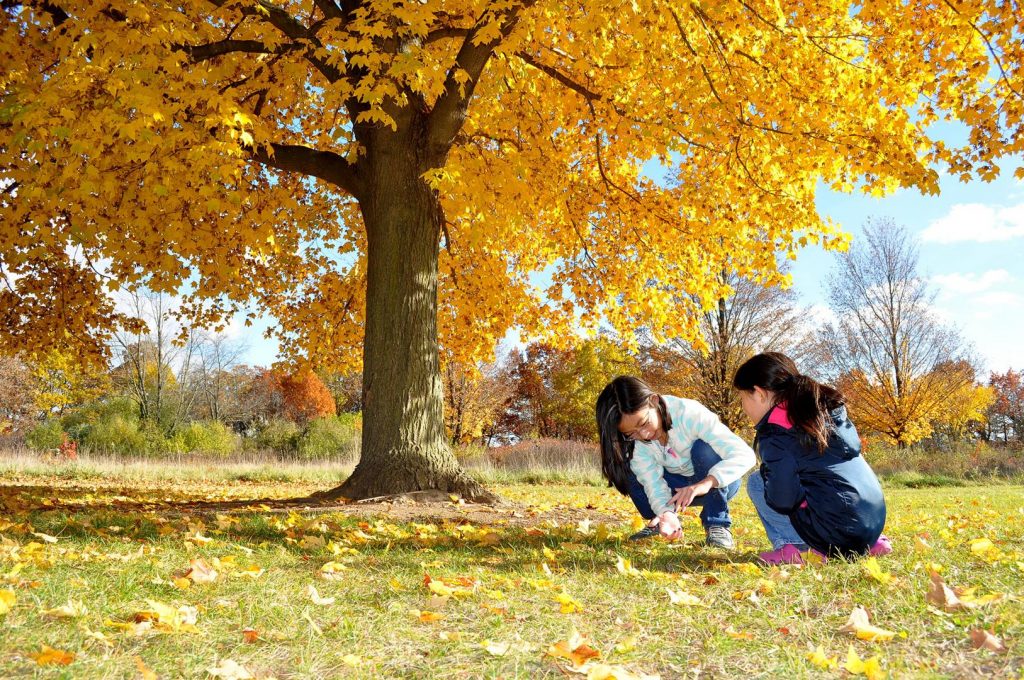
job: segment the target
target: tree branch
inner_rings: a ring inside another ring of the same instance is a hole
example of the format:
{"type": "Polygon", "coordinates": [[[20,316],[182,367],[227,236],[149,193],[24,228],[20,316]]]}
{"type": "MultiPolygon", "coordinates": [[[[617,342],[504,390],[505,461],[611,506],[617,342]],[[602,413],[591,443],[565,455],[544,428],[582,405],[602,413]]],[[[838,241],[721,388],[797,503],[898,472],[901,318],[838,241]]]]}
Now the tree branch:
{"type": "Polygon", "coordinates": [[[447,154],[456,135],[463,125],[470,100],[482,73],[496,46],[513,31],[523,10],[534,4],[537,0],[525,0],[521,6],[508,8],[498,16],[491,10],[485,11],[470,31],[466,35],[454,62],[447,74],[443,93],[436,102],[427,119],[426,133],[429,163],[434,164],[442,161],[447,154]],[[475,37],[493,20],[501,21],[498,37],[486,43],[474,44],[475,37]],[[456,75],[461,71],[468,75],[461,85],[456,75]]]}
{"type": "Polygon", "coordinates": [[[288,172],[294,172],[319,178],[346,191],[358,200],[363,193],[363,184],[355,166],[336,153],[322,151],[299,145],[272,143],[273,154],[268,153],[264,147],[252,150],[253,159],[269,167],[288,172]]]}

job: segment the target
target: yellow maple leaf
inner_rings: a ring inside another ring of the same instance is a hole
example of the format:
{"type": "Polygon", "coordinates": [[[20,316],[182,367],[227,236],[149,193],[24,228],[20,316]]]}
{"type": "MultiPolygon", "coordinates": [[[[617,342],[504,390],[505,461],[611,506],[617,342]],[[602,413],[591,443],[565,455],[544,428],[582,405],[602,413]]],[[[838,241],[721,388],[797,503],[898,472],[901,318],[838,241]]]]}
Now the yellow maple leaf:
{"type": "Polygon", "coordinates": [[[876,558],[872,556],[862,561],[862,567],[867,576],[882,584],[888,584],[893,581],[893,577],[890,573],[883,571],[876,558]]]}

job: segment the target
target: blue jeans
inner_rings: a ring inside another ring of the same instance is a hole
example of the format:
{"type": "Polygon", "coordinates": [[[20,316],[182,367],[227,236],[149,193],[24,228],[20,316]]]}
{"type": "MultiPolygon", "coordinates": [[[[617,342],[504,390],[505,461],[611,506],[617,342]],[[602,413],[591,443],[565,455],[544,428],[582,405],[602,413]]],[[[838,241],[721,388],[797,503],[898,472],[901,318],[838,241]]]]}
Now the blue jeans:
{"type": "MultiPolygon", "coordinates": [[[[738,480],[724,487],[711,489],[707,494],[694,498],[692,505],[703,507],[700,516],[702,524],[705,528],[712,526],[731,527],[731,519],[729,515],[728,501],[734,497],[740,488],[740,481],[738,480]]],[[[704,479],[712,467],[721,461],[721,457],[704,441],[696,440],[691,449],[691,457],[694,470],[694,476],[686,476],[665,471],[664,478],[669,487],[673,490],[694,484],[704,479]]],[[[641,483],[630,469],[629,474],[629,495],[640,514],[647,520],[653,519],[655,515],[641,483]]]]}
{"type": "Polygon", "coordinates": [[[764,480],[759,470],[755,469],[748,478],[747,485],[748,494],[760,518],[772,547],[777,550],[787,544],[793,544],[803,551],[808,549],[805,542],[796,531],[787,515],[782,514],[772,509],[768,504],[765,497],[764,480]]]}

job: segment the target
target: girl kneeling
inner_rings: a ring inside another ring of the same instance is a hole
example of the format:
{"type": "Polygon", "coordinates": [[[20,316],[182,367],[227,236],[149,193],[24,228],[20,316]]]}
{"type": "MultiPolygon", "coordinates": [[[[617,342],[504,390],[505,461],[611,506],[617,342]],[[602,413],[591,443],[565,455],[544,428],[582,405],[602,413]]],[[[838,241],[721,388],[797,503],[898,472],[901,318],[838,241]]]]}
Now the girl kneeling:
{"type": "Polygon", "coordinates": [[[691,504],[702,506],[701,518],[708,545],[728,549],[733,547],[728,501],[738,492],[741,477],[755,462],[753,451],[742,439],[727,428],[715,414],[696,401],[654,393],[642,380],[621,375],[606,386],[597,400],[596,411],[602,457],[602,470],[608,482],[624,495],[629,495],[640,514],[648,521],[647,527],[629,538],[636,540],[660,533],[668,539],[680,538],[682,531],[677,512],[691,504]]]}
{"type": "Polygon", "coordinates": [[[882,532],[886,517],[886,507],[879,481],[861,454],[860,438],[847,414],[843,394],[799,373],[794,362],[782,353],[770,352],[754,356],[737,369],[733,383],[740,392],[743,410],[756,428],[755,447],[762,461],[759,469],[748,478],[748,492],[775,550],[760,555],[769,564],[802,563],[801,552],[812,549],[824,555],[854,556],[869,553],[881,555],[892,551],[882,532]]]}

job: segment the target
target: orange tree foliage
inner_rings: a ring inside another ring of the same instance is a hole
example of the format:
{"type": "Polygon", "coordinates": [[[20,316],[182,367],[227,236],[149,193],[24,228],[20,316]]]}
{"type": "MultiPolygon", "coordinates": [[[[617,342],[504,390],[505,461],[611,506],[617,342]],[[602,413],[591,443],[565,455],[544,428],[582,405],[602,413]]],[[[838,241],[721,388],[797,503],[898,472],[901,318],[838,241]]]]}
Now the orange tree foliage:
{"type": "Polygon", "coordinates": [[[282,415],[290,420],[303,423],[316,418],[335,415],[336,411],[334,399],[327,387],[315,372],[307,368],[302,368],[292,373],[288,374],[278,370],[265,370],[260,377],[269,395],[268,407],[277,415],[282,415]]]}
{"type": "Polygon", "coordinates": [[[126,319],[115,310],[104,291],[117,286],[186,292],[184,312],[200,323],[223,324],[226,312],[247,306],[276,314],[283,347],[325,368],[357,363],[363,340],[365,419],[362,456],[430,485],[455,475],[453,458],[441,456],[422,474],[393,456],[445,448],[437,338],[464,360],[481,357],[511,325],[558,342],[575,324],[593,328],[605,321],[626,334],[641,323],[662,336],[696,338],[697,313],[725,292],[717,276],[724,268],[771,283],[781,280],[775,257],[811,242],[838,247],[844,238],[814,211],[815,186],[882,193],[901,186],[937,191],[937,166],[962,177],[995,177],[1000,159],[1024,148],[1019,8],[1014,0],[948,0],[932,5],[896,0],[731,1],[681,4],[650,0],[190,0],[164,1],[4,0],[0,42],[0,346],[85,344],[126,319]],[[971,136],[963,146],[930,137],[929,124],[948,118],[964,122],[971,136]],[[641,171],[650,158],[664,163],[670,181],[656,184],[641,171]],[[536,288],[529,274],[551,271],[550,285],[536,288]]]}

